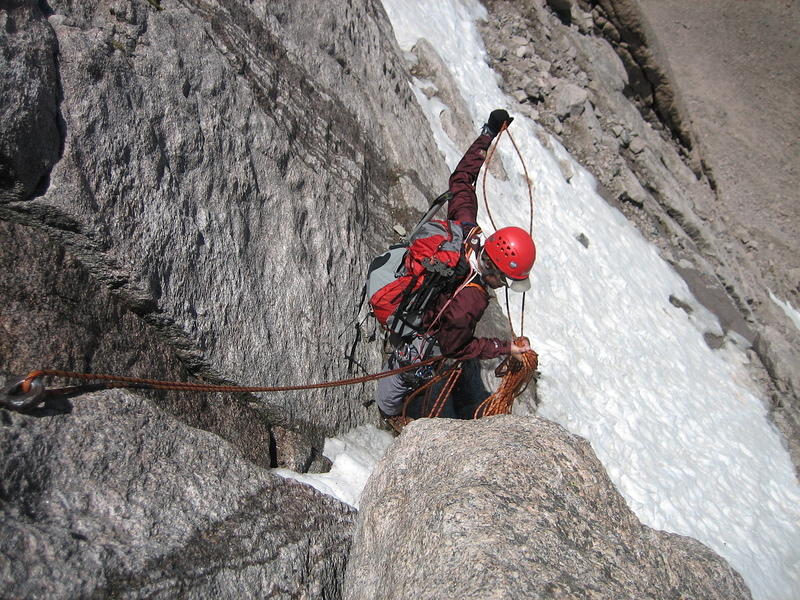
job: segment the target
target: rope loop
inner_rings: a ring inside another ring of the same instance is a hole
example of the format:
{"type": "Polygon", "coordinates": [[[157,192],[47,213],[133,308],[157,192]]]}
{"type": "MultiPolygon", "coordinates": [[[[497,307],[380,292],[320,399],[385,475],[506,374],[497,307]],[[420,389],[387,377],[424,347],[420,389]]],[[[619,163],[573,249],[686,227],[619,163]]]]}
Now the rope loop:
{"type": "MultiPolygon", "coordinates": [[[[478,418],[502,414],[510,414],[515,399],[523,393],[536,374],[538,366],[538,355],[533,351],[528,351],[518,357],[512,356],[507,357],[495,370],[495,375],[503,378],[496,392],[490,396],[475,410],[474,418],[478,418]]],[[[528,338],[520,337],[514,340],[516,344],[528,343],[528,338]]]]}
{"type": "MultiPolygon", "coordinates": [[[[485,209],[493,228],[497,230],[498,228],[495,222],[489,206],[486,188],[486,184],[489,165],[494,155],[499,144],[500,138],[505,134],[510,140],[522,166],[527,187],[530,210],[528,233],[532,236],[533,230],[534,198],[533,200],[533,184],[530,177],[522,154],[516,142],[504,123],[489,150],[485,163],[482,182],[482,187],[485,209]]],[[[508,287],[505,291],[506,304],[509,327],[513,338],[517,337],[511,319],[509,303],[508,287]]],[[[527,294],[523,293],[522,300],[522,307],[520,319],[520,336],[524,334],[524,310],[526,295],[527,294]]]]}

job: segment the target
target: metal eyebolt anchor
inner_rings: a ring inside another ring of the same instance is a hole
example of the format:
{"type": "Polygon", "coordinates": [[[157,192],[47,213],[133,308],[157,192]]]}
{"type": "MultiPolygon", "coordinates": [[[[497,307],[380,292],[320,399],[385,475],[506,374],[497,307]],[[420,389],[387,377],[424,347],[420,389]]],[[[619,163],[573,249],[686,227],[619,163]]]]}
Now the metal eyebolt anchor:
{"type": "Polygon", "coordinates": [[[0,391],[0,406],[13,410],[22,410],[34,407],[41,402],[46,390],[41,376],[28,381],[28,376],[12,377],[7,384],[0,391]],[[22,391],[27,387],[28,391],[22,391]],[[24,385],[27,380],[28,386],[24,385]]]}

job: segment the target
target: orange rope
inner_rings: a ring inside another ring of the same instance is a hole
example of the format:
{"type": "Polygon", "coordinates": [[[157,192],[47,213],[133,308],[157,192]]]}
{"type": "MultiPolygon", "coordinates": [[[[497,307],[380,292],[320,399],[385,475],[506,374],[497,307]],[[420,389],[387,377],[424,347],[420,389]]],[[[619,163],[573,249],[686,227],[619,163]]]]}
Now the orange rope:
{"type": "MultiPolygon", "coordinates": [[[[534,206],[533,193],[533,184],[529,176],[527,168],[523,157],[519,148],[510,132],[504,123],[490,148],[486,160],[483,175],[482,186],[485,208],[493,229],[498,230],[489,207],[486,186],[488,168],[490,163],[496,151],[500,139],[504,133],[508,136],[515,150],[523,169],[528,191],[530,210],[529,228],[528,233],[532,236],[534,206]]],[[[516,336],[511,319],[510,311],[508,308],[508,287],[505,291],[507,310],[507,316],[512,336],[516,336]]],[[[524,309],[526,294],[523,292],[520,331],[521,336],[524,332],[524,309]]]]}
{"type": "Polygon", "coordinates": [[[421,407],[421,414],[424,413],[428,417],[438,416],[440,414],[447,397],[450,393],[460,375],[461,369],[460,362],[457,362],[438,373],[430,380],[407,396],[404,402],[402,416],[406,417],[408,408],[411,402],[419,396],[422,392],[426,392],[426,398],[421,407]],[[440,392],[431,408],[427,409],[429,398],[427,392],[437,383],[446,378],[449,377],[448,381],[440,392]],[[438,408],[437,414],[432,414],[438,408]]]}
{"type": "Polygon", "coordinates": [[[510,132],[506,132],[514,148],[522,166],[527,186],[530,209],[529,232],[532,236],[534,206],[533,193],[533,184],[529,176],[524,159],[513,137],[510,132]]]}
{"type": "Polygon", "coordinates": [[[504,133],[508,136],[512,144],[522,166],[527,186],[530,207],[529,226],[528,231],[532,236],[534,206],[533,191],[533,184],[531,180],[522,154],[512,135],[504,124],[490,148],[486,158],[482,182],[482,187],[484,199],[484,204],[487,214],[495,231],[497,228],[488,205],[488,198],[486,190],[486,184],[488,169],[490,163],[496,151],[500,139],[504,133]]]}
{"type": "MultiPolygon", "coordinates": [[[[498,390],[479,405],[474,414],[474,418],[478,418],[502,414],[510,414],[515,399],[524,392],[536,372],[538,365],[538,355],[533,351],[528,351],[518,357],[510,356],[496,369],[495,374],[503,378],[498,390]]],[[[528,343],[527,338],[521,337],[514,340],[516,344],[528,343]]]]}
{"type": "Polygon", "coordinates": [[[435,418],[440,416],[446,401],[456,384],[462,372],[461,364],[457,363],[455,368],[451,372],[447,381],[440,393],[434,405],[428,415],[431,418],[435,418]]]}
{"type": "Polygon", "coordinates": [[[46,376],[94,381],[107,381],[109,389],[130,386],[142,386],[153,389],[179,391],[232,393],[247,392],[253,393],[264,392],[279,392],[328,388],[363,383],[409,371],[442,360],[442,357],[437,356],[426,360],[392,370],[350,379],[311,384],[287,386],[238,386],[203,384],[199,383],[167,381],[102,374],[93,374],[56,370],[37,370],[30,372],[20,384],[20,392],[27,393],[30,389],[31,383],[37,378],[46,376]]]}
{"type": "Polygon", "coordinates": [[[429,390],[433,385],[442,380],[446,376],[446,372],[444,373],[438,374],[430,380],[415,390],[405,398],[403,407],[402,416],[406,417],[409,405],[415,399],[423,392],[429,390]]]}
{"type": "Polygon", "coordinates": [[[490,146],[488,154],[485,161],[482,183],[482,189],[486,211],[494,230],[498,230],[493,218],[493,217],[488,204],[488,197],[486,191],[486,182],[489,165],[495,153],[499,143],[499,139],[507,129],[505,122],[501,127],[500,131],[494,141],[490,146]]]}

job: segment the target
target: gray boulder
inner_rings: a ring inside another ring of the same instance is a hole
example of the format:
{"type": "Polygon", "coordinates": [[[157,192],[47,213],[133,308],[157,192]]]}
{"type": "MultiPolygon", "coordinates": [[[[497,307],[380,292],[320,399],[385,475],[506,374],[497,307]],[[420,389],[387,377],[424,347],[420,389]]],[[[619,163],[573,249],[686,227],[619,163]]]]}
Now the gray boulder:
{"type": "Polygon", "coordinates": [[[554,111],[559,118],[563,119],[571,115],[578,115],[582,113],[584,108],[584,104],[588,97],[588,92],[583,88],[568,82],[559,82],[555,87],[551,96],[547,99],[552,105],[554,111]]]}
{"type": "Polygon", "coordinates": [[[282,479],[242,458],[236,450],[213,434],[189,428],[156,409],[140,397],[122,390],[87,394],[75,400],[72,414],[40,418],[0,411],[0,442],[4,449],[0,485],[0,589],[4,598],[82,598],[89,597],[154,598],[261,597],[284,598],[338,598],[350,543],[354,517],[352,509],[305,486],[282,479]]]}
{"type": "Polygon", "coordinates": [[[344,597],[350,600],[392,598],[591,598],[595,599],[696,598],[727,600],[751,598],[742,578],[722,559],[697,540],[651,529],[638,521],[614,487],[587,441],[543,419],[503,416],[474,421],[419,420],[410,425],[375,470],[362,495],[357,530],[347,570],[344,597]]]}

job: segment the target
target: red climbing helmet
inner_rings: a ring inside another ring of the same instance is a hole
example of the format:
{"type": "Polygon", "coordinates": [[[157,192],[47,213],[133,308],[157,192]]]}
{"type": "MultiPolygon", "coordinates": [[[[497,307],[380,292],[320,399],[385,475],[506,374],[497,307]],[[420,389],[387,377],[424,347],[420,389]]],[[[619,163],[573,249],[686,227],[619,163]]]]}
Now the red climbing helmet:
{"type": "Polygon", "coordinates": [[[505,227],[494,232],[485,242],[484,249],[496,267],[505,275],[511,279],[519,281],[527,279],[536,257],[536,249],[532,238],[526,231],[518,227],[505,227]]]}

